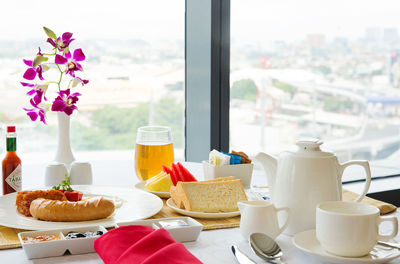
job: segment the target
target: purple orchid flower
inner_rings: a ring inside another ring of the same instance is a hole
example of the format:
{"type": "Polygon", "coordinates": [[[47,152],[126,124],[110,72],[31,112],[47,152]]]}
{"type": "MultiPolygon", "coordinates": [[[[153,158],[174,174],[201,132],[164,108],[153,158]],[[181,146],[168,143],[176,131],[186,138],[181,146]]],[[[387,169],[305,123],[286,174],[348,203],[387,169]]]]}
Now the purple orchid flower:
{"type": "Polygon", "coordinates": [[[33,61],[31,60],[27,60],[23,59],[24,63],[28,66],[30,67],[25,72],[23,76],[24,79],[30,80],[34,80],[37,74],[40,80],[44,80],[42,73],[43,73],[43,69],[41,65],[39,65],[35,68],[33,68],[33,61]]]}
{"type": "Polygon", "coordinates": [[[30,103],[34,106],[38,106],[42,101],[44,93],[44,91],[43,90],[39,88],[40,89],[33,89],[27,92],[27,95],[30,96],[34,95],[34,97],[30,99],[30,103]]]}
{"type": "Polygon", "coordinates": [[[35,95],[30,99],[31,104],[35,106],[38,106],[42,101],[43,100],[47,101],[47,99],[45,95],[45,90],[43,90],[41,86],[33,84],[21,82],[21,84],[25,87],[27,87],[34,88],[25,93],[29,96],[35,95]]]}
{"type": "Polygon", "coordinates": [[[26,83],[24,82],[20,82],[22,86],[27,87],[35,87],[35,84],[26,83]]]}
{"type": "Polygon", "coordinates": [[[58,64],[62,64],[60,65],[66,64],[67,68],[66,73],[72,75],[70,76],[75,77],[75,71],[83,71],[83,70],[82,66],[77,62],[85,60],[85,56],[81,49],[77,49],[73,51],[73,55],[71,58],[71,53],[69,52],[64,54],[64,56],[57,54],[55,57],[55,63],[58,64]]]}
{"type": "Polygon", "coordinates": [[[30,109],[23,108],[26,112],[27,110],[27,115],[29,116],[32,121],[36,121],[38,117],[41,119],[39,120],[45,124],[47,124],[45,118],[46,117],[45,110],[42,108],[32,103],[32,99],[31,102],[31,103],[33,107],[34,108],[30,109]]]}
{"type": "Polygon", "coordinates": [[[66,89],[68,90],[62,90],[58,92],[59,96],[54,100],[51,110],[54,111],[64,112],[68,115],[72,115],[73,111],[77,109],[77,106],[75,105],[79,99],[78,96],[82,95],[79,93],[74,93],[70,94],[70,89],[66,89]]]}
{"type": "Polygon", "coordinates": [[[80,84],[83,86],[90,82],[74,75],[76,71],[83,71],[83,67],[79,62],[86,60],[81,48],[70,52],[70,43],[75,40],[72,38],[73,34],[69,32],[65,32],[61,37],[57,37],[55,33],[46,27],[42,27],[48,37],[46,41],[54,47],[52,54],[43,53],[39,46],[34,60],[23,60],[28,67],[23,75],[24,81],[20,82],[23,87],[28,88],[26,93],[30,98],[29,102],[32,107],[23,108],[32,121],[40,120],[46,125],[46,112],[50,110],[49,105],[44,102],[48,100],[45,96],[50,83],[56,83],[59,89],[57,97],[53,101],[51,108],[52,111],[63,112],[68,115],[70,115],[79,108],[76,105],[81,94],[76,92],[72,93],[70,89],[80,84]],[[63,65],[64,69],[59,72],[60,78],[58,82],[51,81],[49,82],[36,82],[36,76],[43,81],[43,72],[52,68],[42,63],[50,58],[47,56],[54,56],[54,62],[58,65],[63,65]],[[68,85],[68,89],[64,90],[60,90],[61,80],[66,73],[72,77],[68,85]]]}
{"type": "Polygon", "coordinates": [[[74,88],[77,84],[81,83],[80,84],[83,86],[89,83],[89,80],[86,80],[79,77],[75,77],[73,80],[72,88],[73,86],[74,88]]]}
{"type": "Polygon", "coordinates": [[[58,37],[56,41],[55,42],[52,38],[48,38],[47,41],[49,43],[55,48],[56,48],[60,51],[64,51],[64,49],[68,48],[70,43],[74,40],[72,37],[73,33],[68,32],[64,32],[66,33],[63,33],[62,37],[58,37]]]}

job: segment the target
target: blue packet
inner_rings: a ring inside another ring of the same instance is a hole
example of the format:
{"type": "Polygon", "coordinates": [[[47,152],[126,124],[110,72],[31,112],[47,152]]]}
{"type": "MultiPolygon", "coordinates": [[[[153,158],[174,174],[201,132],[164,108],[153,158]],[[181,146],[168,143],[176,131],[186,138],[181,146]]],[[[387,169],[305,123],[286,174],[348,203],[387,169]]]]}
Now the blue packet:
{"type": "Polygon", "coordinates": [[[237,155],[232,154],[223,152],[220,152],[226,155],[229,155],[231,157],[230,160],[230,165],[241,164],[241,159],[243,158],[237,155]]]}

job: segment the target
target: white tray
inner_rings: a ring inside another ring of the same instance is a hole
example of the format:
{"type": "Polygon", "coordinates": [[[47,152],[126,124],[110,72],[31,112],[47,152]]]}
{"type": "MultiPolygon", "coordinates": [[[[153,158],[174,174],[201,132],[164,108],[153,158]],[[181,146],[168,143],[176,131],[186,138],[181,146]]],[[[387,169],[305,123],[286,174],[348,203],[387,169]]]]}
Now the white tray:
{"type": "Polygon", "coordinates": [[[188,217],[173,217],[171,218],[164,218],[154,219],[142,220],[126,222],[120,222],[116,224],[116,227],[130,225],[138,225],[149,226],[158,229],[157,223],[161,221],[177,220],[181,220],[187,223],[188,226],[179,227],[175,228],[165,228],[169,233],[175,240],[179,242],[183,242],[196,241],[200,234],[204,226],[192,218],[188,217]]]}
{"type": "Polygon", "coordinates": [[[99,230],[103,232],[103,234],[108,231],[102,226],[92,226],[90,227],[73,228],[63,229],[57,229],[37,231],[22,232],[17,235],[25,252],[28,258],[28,259],[61,256],[65,254],[67,250],[72,254],[81,254],[95,252],[94,247],[94,240],[100,236],[69,239],[64,239],[68,232],[79,232],[84,233],[89,231],[94,232],[99,230]],[[58,235],[62,239],[57,240],[33,243],[25,243],[22,238],[25,237],[34,237],[40,235],[47,235],[58,235]]]}

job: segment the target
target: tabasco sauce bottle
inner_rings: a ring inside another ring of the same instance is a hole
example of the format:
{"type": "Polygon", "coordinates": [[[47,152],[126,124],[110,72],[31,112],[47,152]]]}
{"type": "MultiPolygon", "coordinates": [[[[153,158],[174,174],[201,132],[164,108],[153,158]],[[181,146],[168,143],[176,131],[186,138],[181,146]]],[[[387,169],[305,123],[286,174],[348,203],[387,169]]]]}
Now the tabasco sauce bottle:
{"type": "Polygon", "coordinates": [[[5,157],[2,162],[3,189],[3,195],[21,190],[21,162],[20,158],[16,155],[16,130],[15,126],[7,126],[6,145],[7,152],[5,157]]]}

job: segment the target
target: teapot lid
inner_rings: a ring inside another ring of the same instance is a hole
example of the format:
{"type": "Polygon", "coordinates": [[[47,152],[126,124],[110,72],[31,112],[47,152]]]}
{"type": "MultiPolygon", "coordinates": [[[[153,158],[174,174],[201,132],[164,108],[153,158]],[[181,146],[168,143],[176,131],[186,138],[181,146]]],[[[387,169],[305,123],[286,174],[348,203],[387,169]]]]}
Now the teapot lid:
{"type": "Polygon", "coordinates": [[[296,142],[297,148],[298,146],[297,151],[294,152],[294,154],[305,156],[314,157],[325,157],[334,156],[334,153],[326,151],[322,151],[319,147],[323,144],[323,140],[310,138],[308,139],[301,139],[296,142]]]}

